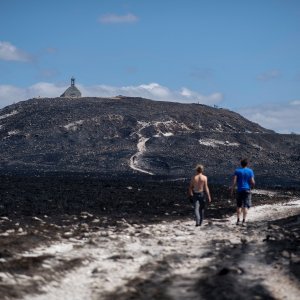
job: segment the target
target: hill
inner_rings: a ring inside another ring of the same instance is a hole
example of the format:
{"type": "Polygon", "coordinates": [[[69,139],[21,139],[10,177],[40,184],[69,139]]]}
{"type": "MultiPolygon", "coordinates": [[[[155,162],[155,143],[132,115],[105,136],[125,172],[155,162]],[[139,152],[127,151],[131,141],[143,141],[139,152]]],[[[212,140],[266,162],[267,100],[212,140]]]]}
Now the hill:
{"type": "Polygon", "coordinates": [[[8,106],[0,110],[0,174],[87,174],[107,177],[114,176],[142,176],[152,178],[166,177],[170,178],[189,177],[195,164],[200,162],[205,165],[207,173],[213,181],[228,182],[234,169],[239,163],[239,159],[243,157],[249,158],[257,176],[265,183],[300,185],[300,136],[278,134],[246,119],[234,112],[225,109],[196,104],[185,104],[155,101],[147,99],[120,96],[113,98],[35,98],[8,106]]]}

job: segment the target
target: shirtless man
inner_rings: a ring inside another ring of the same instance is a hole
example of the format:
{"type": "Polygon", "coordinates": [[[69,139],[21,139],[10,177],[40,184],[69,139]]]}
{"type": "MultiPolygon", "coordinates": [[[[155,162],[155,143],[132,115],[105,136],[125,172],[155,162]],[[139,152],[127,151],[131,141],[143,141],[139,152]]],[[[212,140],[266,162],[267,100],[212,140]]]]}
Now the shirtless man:
{"type": "Polygon", "coordinates": [[[196,220],[196,226],[201,226],[204,216],[204,212],[206,201],[204,191],[206,194],[209,202],[211,202],[211,198],[209,189],[208,187],[207,178],[203,173],[204,167],[200,164],[196,166],[196,175],[193,176],[190,182],[189,189],[188,193],[193,202],[196,220]]]}

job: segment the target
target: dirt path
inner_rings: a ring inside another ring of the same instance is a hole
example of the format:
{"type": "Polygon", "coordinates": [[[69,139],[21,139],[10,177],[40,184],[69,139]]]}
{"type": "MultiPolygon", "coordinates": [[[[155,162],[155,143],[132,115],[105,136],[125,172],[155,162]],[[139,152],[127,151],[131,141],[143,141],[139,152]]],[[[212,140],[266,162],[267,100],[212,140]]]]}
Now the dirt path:
{"type": "MultiPolygon", "coordinates": [[[[24,290],[26,300],[83,299],[222,299],[242,299],[246,292],[249,299],[299,299],[300,295],[299,281],[289,269],[291,258],[299,265],[299,253],[278,248],[276,241],[286,237],[284,230],[280,231],[277,225],[268,226],[268,222],[300,214],[300,199],[296,199],[284,204],[259,206],[251,208],[249,215],[249,221],[246,227],[235,226],[235,216],[224,219],[207,219],[203,226],[195,228],[194,221],[181,221],[165,222],[146,226],[142,224],[128,224],[125,219],[120,221],[121,228],[110,227],[76,238],[65,238],[58,242],[35,249],[28,253],[23,253],[22,257],[40,258],[42,262],[37,272],[28,276],[11,276],[7,273],[0,274],[2,279],[9,284],[16,284],[24,290]],[[47,270],[57,270],[57,274],[47,279],[47,270]],[[35,294],[27,287],[37,285],[40,293],[35,294]]],[[[290,226],[299,225],[299,218],[293,219],[290,226]]]]}

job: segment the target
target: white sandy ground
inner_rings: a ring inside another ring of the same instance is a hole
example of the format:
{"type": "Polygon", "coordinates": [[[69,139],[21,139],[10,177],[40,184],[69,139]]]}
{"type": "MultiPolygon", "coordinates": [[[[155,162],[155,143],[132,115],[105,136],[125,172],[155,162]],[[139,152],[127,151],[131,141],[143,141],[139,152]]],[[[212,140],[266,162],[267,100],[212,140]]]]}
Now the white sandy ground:
{"type": "Polygon", "coordinates": [[[237,143],[232,143],[228,141],[224,141],[212,139],[207,138],[205,139],[201,139],[200,138],[199,143],[203,145],[208,146],[215,148],[219,146],[237,147],[241,144],[237,143]]]}
{"type": "Polygon", "coordinates": [[[11,111],[13,112],[0,116],[0,120],[4,119],[17,114],[18,113],[20,113],[16,110],[11,111]]]}
{"type": "Polygon", "coordinates": [[[137,149],[138,151],[132,156],[131,157],[129,161],[129,166],[134,170],[151,175],[153,175],[153,173],[146,171],[139,167],[139,164],[141,160],[143,154],[146,150],[146,143],[149,139],[150,138],[145,138],[140,132],[150,124],[143,122],[140,125],[142,126],[135,132],[131,135],[137,135],[139,139],[137,145],[137,149]]]}
{"type": "MultiPolygon", "coordinates": [[[[43,281],[42,294],[29,294],[23,298],[27,300],[90,300],[103,299],[108,293],[121,292],[127,292],[136,287],[125,283],[135,280],[147,279],[155,269],[151,270],[151,265],[159,265],[163,261],[167,262],[169,266],[167,277],[172,277],[172,282],[167,292],[171,299],[199,299],[199,295],[193,287],[201,275],[201,269],[208,267],[215,256],[203,255],[209,251],[218,251],[218,244],[214,250],[211,245],[211,240],[228,240],[233,245],[238,245],[245,236],[246,229],[235,225],[236,216],[232,216],[222,220],[214,219],[206,220],[202,227],[194,227],[194,220],[165,222],[151,225],[136,224],[130,225],[124,220],[119,221],[124,225],[124,229],[116,231],[113,226],[87,235],[84,239],[76,238],[65,239],[47,246],[36,248],[23,256],[37,256],[47,254],[52,254],[56,256],[43,262],[43,269],[50,269],[62,261],[74,258],[82,258],[84,263],[81,267],[71,270],[50,283],[44,282],[42,277],[38,275],[33,279],[42,283],[43,281]],[[185,255],[183,259],[168,259],[173,255],[185,255]]],[[[277,269],[275,273],[273,267],[262,262],[254,254],[240,262],[240,267],[247,271],[242,278],[259,279],[275,299],[300,300],[300,288],[296,279],[282,269],[277,269]]],[[[266,205],[251,208],[249,212],[249,227],[259,221],[262,227],[252,227],[254,234],[247,236],[248,242],[263,245],[263,237],[259,231],[267,226],[267,221],[298,214],[300,213],[300,199],[293,199],[286,204],[266,205]]],[[[15,278],[2,274],[2,279],[26,285],[26,281],[33,280],[26,276],[15,278]]]]}

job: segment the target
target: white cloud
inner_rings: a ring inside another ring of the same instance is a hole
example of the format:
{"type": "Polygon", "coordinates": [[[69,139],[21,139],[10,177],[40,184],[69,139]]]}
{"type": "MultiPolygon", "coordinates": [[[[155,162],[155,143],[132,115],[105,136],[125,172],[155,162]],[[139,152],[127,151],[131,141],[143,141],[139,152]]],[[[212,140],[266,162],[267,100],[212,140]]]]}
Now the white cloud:
{"type": "Polygon", "coordinates": [[[299,105],[300,105],[300,100],[295,100],[290,102],[291,105],[296,105],[294,106],[299,105]]]}
{"type": "Polygon", "coordinates": [[[9,85],[0,85],[0,106],[2,107],[24,99],[26,96],[24,93],[24,89],[23,89],[9,85]]]}
{"type": "Polygon", "coordinates": [[[30,55],[19,49],[15,46],[10,43],[11,42],[0,41],[0,60],[11,61],[16,61],[27,62],[31,60],[31,59],[30,55]]]}
{"type": "Polygon", "coordinates": [[[264,127],[275,131],[281,133],[290,133],[292,132],[300,134],[300,124],[299,120],[300,116],[300,101],[296,100],[288,103],[269,105],[263,105],[250,108],[244,108],[239,110],[239,113],[248,119],[259,124],[264,127]]]}
{"type": "Polygon", "coordinates": [[[196,102],[194,101],[204,104],[210,104],[208,105],[216,104],[220,103],[223,99],[223,94],[221,93],[214,93],[210,95],[206,96],[190,90],[186,88],[182,88],[180,94],[185,97],[185,102],[196,102]]]}
{"type": "Polygon", "coordinates": [[[166,101],[170,101],[188,103],[197,103],[208,104],[210,105],[220,103],[223,99],[223,95],[220,93],[214,93],[210,95],[203,95],[197,92],[192,91],[186,88],[182,88],[180,91],[172,90],[166,87],[162,86],[157,83],[151,83],[149,84],[144,84],[137,86],[133,86],[117,87],[101,85],[90,87],[80,87],[83,95],[89,96],[93,96],[112,97],[118,95],[130,96],[135,97],[141,97],[155,100],[166,101]]]}
{"type": "Polygon", "coordinates": [[[271,70],[270,70],[258,75],[257,78],[260,81],[265,81],[263,82],[269,81],[273,79],[279,78],[281,76],[281,72],[279,70],[275,69],[271,70]]]}
{"type": "Polygon", "coordinates": [[[64,91],[67,87],[58,86],[54,84],[44,82],[40,82],[31,86],[25,90],[28,96],[31,97],[59,97],[64,91]]]}
{"type": "Polygon", "coordinates": [[[138,21],[138,17],[133,14],[129,13],[125,15],[107,14],[103,15],[99,17],[98,21],[101,23],[105,24],[109,24],[128,23],[134,23],[138,21]]]}
{"type": "Polygon", "coordinates": [[[66,88],[66,87],[57,86],[53,84],[45,83],[38,83],[27,88],[21,88],[10,85],[0,85],[0,108],[20,101],[29,99],[35,97],[56,97],[61,95],[66,88]]]}
{"type": "MultiPolygon", "coordinates": [[[[210,95],[203,95],[197,92],[184,88],[178,91],[169,89],[169,88],[162,86],[157,83],[151,83],[149,84],[143,84],[136,86],[129,86],[119,87],[104,85],[87,86],[77,85],[83,96],[92,97],[112,97],[120,95],[135,97],[141,97],[155,100],[188,103],[201,103],[210,105],[220,103],[224,96],[220,93],[213,93],[210,95]]],[[[5,85],[0,85],[0,107],[11,104],[22,100],[26,100],[35,97],[59,97],[65,90],[69,86],[65,85],[63,86],[44,82],[41,82],[26,88],[21,88],[5,85]]]]}

